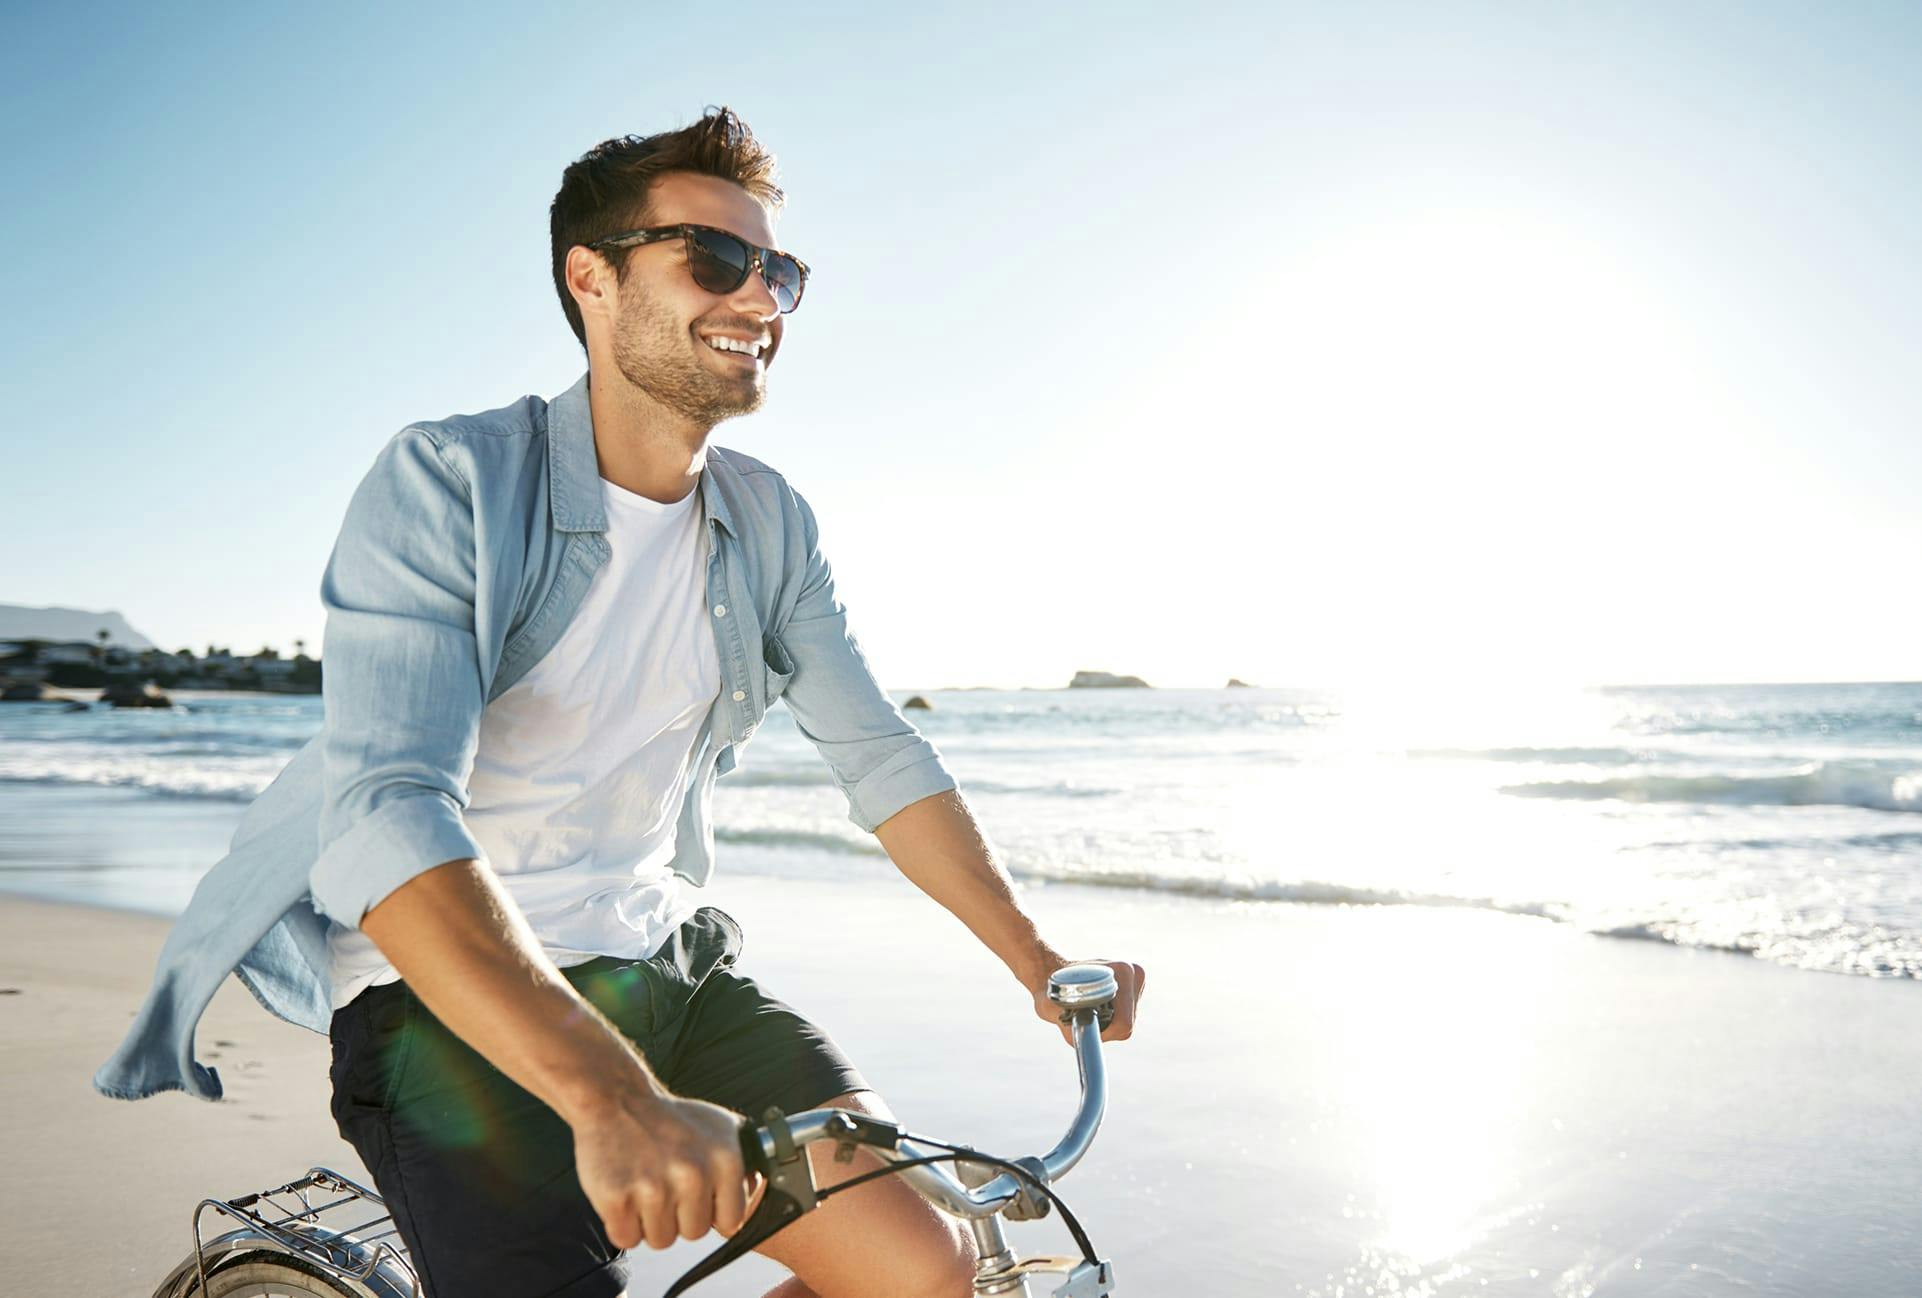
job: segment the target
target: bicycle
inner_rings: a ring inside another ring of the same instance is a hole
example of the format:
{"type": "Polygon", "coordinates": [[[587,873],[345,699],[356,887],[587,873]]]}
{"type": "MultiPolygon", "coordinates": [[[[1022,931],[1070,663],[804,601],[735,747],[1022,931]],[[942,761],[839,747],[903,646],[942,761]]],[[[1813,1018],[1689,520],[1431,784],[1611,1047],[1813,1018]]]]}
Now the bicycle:
{"type": "MultiPolygon", "coordinates": [[[[827,1107],[790,1116],[770,1108],[760,1121],[745,1119],[739,1133],[745,1165],[768,1181],[762,1202],[744,1227],[677,1280],[663,1298],[676,1298],[829,1197],[882,1175],[899,1175],[939,1209],[968,1223],[978,1248],[975,1295],[1030,1298],[1029,1280],[1055,1274],[1062,1280],[1047,1298],[1113,1298],[1113,1262],[1097,1257],[1079,1223],[1051,1187],[1087,1153],[1105,1112],[1106,1092],[1100,1031],[1111,1020],[1117,980],[1104,964],[1068,965],[1050,977],[1049,995],[1071,1028],[1081,1084],[1081,1101],[1066,1133],[1048,1155],[1009,1160],[923,1136],[857,1112],[827,1107]],[[1018,1258],[1009,1244],[1002,1222],[1041,1219],[1058,1206],[1082,1256],[1018,1258]],[[855,1145],[868,1147],[884,1166],[821,1191],[814,1183],[806,1146],[822,1140],[835,1142],[837,1161],[851,1160],[855,1145]]],[[[380,1195],[332,1170],[316,1167],[292,1183],[229,1200],[204,1199],[192,1219],[194,1249],[157,1288],[153,1298],[422,1298],[422,1289],[380,1195]],[[211,1209],[241,1224],[209,1241],[202,1238],[202,1217],[211,1209]]]]}

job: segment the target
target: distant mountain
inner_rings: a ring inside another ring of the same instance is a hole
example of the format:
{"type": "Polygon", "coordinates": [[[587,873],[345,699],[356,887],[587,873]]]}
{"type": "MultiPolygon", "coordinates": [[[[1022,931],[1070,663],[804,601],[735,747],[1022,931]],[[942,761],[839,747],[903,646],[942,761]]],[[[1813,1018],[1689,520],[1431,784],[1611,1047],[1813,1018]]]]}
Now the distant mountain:
{"type": "Polygon", "coordinates": [[[19,640],[33,638],[61,641],[97,641],[98,632],[104,629],[109,633],[109,643],[137,650],[157,647],[149,639],[133,629],[119,612],[100,612],[60,607],[37,607],[0,604],[0,640],[19,640]]]}

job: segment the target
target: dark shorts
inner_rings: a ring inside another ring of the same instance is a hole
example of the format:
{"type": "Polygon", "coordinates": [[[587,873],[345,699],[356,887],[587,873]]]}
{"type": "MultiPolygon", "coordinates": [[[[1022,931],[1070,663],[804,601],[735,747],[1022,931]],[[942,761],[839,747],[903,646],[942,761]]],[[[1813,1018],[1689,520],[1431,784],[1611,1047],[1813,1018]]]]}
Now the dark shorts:
{"type": "MultiPolygon", "coordinates": [[[[611,1298],[626,1286],[626,1267],[581,1188],[574,1169],[572,1131],[547,1105],[513,1082],[443,1026],[402,981],[369,988],[332,1017],[332,1111],[341,1134],[359,1153],[407,1244],[428,1297],[611,1298]]],[[[737,921],[716,908],[704,906],[682,925],[658,954],[644,961],[603,957],[562,971],[566,979],[633,1041],[667,1089],[757,1117],[771,1104],[796,1113],[868,1085],[825,1032],[733,970],[743,940],[737,921]]]]}

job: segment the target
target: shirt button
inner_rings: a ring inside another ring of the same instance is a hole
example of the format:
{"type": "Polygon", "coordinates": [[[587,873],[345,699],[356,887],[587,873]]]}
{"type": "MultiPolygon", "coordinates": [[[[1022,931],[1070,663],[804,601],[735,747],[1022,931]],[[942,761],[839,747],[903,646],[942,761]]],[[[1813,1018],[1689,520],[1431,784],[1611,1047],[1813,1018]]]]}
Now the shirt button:
{"type": "Polygon", "coordinates": [[[726,615],[726,607],[723,603],[715,606],[713,610],[714,616],[718,617],[722,617],[726,615]]]}
{"type": "Polygon", "coordinates": [[[740,690],[735,690],[732,694],[732,699],[736,701],[743,701],[746,697],[745,692],[740,690]]]}

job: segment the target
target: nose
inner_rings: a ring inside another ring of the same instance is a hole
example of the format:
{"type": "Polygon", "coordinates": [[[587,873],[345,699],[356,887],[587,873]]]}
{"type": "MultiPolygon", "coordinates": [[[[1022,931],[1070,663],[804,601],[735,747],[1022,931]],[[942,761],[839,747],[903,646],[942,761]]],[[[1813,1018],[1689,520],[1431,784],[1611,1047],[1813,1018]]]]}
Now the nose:
{"type": "Polygon", "coordinates": [[[758,257],[742,284],[729,298],[730,304],[746,314],[751,314],[764,321],[773,320],[780,315],[778,303],[766,283],[761,262],[758,257]]]}

